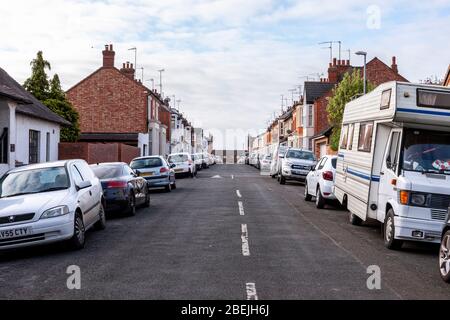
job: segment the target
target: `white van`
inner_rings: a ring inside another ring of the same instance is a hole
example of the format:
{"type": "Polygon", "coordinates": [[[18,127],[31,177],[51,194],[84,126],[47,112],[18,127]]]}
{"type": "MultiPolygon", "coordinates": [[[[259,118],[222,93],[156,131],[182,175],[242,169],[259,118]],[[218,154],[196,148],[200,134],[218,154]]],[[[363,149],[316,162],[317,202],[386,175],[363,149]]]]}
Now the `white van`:
{"type": "Polygon", "coordinates": [[[383,225],[385,245],[391,249],[399,249],[404,240],[410,240],[439,243],[450,202],[450,88],[445,87],[394,82],[389,82],[379,86],[373,91],[347,104],[344,112],[336,174],[335,196],[350,212],[350,223],[357,225],[369,218],[379,220],[383,225]]]}
{"type": "Polygon", "coordinates": [[[288,150],[288,147],[284,145],[277,144],[274,150],[271,164],[270,169],[270,176],[273,178],[277,177],[281,172],[281,163],[287,150],[288,150]]]}

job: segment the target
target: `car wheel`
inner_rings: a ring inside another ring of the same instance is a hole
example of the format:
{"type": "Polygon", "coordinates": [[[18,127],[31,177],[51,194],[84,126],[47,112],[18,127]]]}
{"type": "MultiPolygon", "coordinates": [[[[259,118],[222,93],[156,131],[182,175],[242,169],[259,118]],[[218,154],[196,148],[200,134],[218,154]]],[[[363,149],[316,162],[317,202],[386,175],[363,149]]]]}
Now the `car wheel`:
{"type": "Polygon", "coordinates": [[[144,204],[145,209],[146,208],[150,207],[151,200],[150,197],[150,193],[148,189],[146,195],[146,196],[144,204]]]}
{"type": "Polygon", "coordinates": [[[82,217],[80,213],[76,213],[74,221],[74,233],[72,237],[69,241],[69,245],[71,249],[76,250],[78,250],[84,248],[85,244],[85,230],[84,223],[82,217]]]}
{"type": "Polygon", "coordinates": [[[194,172],[190,172],[190,177],[193,178],[195,177],[195,173],[194,172]]]}
{"type": "Polygon", "coordinates": [[[305,196],[305,201],[311,201],[312,197],[309,193],[308,190],[308,182],[305,182],[305,191],[304,198],[305,196]]]}
{"type": "Polygon", "coordinates": [[[321,187],[317,187],[316,196],[316,207],[319,209],[323,209],[325,205],[325,198],[323,198],[320,188],[321,187]]]}
{"type": "Polygon", "coordinates": [[[392,207],[388,212],[385,219],[384,228],[384,243],[387,248],[393,250],[397,250],[401,249],[403,242],[403,241],[396,239],[395,240],[395,236],[394,213],[392,207]]]}
{"type": "Polygon", "coordinates": [[[172,190],[172,184],[170,183],[166,186],[165,187],[165,191],[167,192],[171,192],[172,190]]]}
{"type": "Polygon", "coordinates": [[[349,216],[349,220],[351,224],[356,226],[360,226],[362,223],[363,222],[361,218],[360,218],[356,215],[352,213],[350,213],[349,216]]]}
{"type": "Polygon", "coordinates": [[[439,265],[440,273],[441,277],[445,282],[450,283],[450,230],[447,230],[443,236],[441,242],[441,244],[439,254],[439,265]]]}
{"type": "Polygon", "coordinates": [[[281,174],[279,179],[279,183],[282,185],[285,185],[286,183],[286,178],[281,174]]]}
{"type": "Polygon", "coordinates": [[[127,215],[130,216],[135,216],[136,212],[136,201],[135,197],[133,193],[131,193],[129,197],[127,209],[127,215]]]}
{"type": "Polygon", "coordinates": [[[176,182],[173,182],[171,189],[172,187],[172,191],[173,190],[177,189],[176,182]]]}
{"type": "Polygon", "coordinates": [[[94,228],[97,230],[104,230],[106,227],[106,221],[105,212],[103,204],[100,205],[99,216],[99,220],[95,223],[94,228]]]}

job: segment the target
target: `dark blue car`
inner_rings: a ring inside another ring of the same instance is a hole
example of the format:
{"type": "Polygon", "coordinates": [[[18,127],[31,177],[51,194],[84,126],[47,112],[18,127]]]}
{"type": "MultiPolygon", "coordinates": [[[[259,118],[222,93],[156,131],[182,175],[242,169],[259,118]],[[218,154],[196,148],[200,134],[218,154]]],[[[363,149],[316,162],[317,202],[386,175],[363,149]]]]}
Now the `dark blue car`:
{"type": "Polygon", "coordinates": [[[124,211],[129,215],[135,215],[137,206],[150,207],[150,194],[148,189],[146,180],[144,178],[140,177],[125,163],[99,163],[101,164],[91,165],[92,169],[101,182],[106,202],[106,206],[105,210],[108,212],[115,211],[124,211]]]}

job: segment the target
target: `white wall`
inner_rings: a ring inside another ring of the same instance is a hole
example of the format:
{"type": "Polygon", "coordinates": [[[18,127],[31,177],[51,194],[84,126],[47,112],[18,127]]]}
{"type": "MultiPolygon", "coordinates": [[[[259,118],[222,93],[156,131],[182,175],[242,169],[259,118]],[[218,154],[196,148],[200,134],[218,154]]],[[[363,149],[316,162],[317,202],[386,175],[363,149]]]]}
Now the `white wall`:
{"type": "Polygon", "coordinates": [[[139,133],[138,136],[138,146],[140,149],[140,154],[141,156],[145,156],[150,155],[149,146],[149,134],[145,133],[139,133]],[[146,154],[144,154],[144,145],[146,145],[146,154]]]}
{"type": "Polygon", "coordinates": [[[151,152],[150,155],[160,155],[160,126],[158,122],[152,121],[150,122],[151,136],[152,137],[148,137],[152,140],[151,152]]]}
{"type": "Polygon", "coordinates": [[[40,143],[39,162],[46,162],[46,136],[47,132],[50,133],[50,161],[54,161],[58,160],[58,145],[60,141],[60,126],[57,124],[43,120],[22,115],[23,114],[16,113],[16,138],[17,136],[16,145],[16,160],[24,164],[28,164],[29,160],[29,130],[35,130],[40,132],[40,143]]]}

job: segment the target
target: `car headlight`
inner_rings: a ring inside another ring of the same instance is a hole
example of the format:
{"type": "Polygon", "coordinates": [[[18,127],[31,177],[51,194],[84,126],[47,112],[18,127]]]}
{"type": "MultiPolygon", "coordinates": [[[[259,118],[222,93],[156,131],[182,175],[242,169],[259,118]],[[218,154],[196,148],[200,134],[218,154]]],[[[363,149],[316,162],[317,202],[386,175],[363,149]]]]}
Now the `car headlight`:
{"type": "Polygon", "coordinates": [[[427,202],[427,194],[413,193],[410,196],[410,204],[414,206],[425,206],[427,202]]]}
{"type": "Polygon", "coordinates": [[[61,206],[53,208],[47,210],[42,214],[40,219],[44,219],[61,216],[69,213],[69,209],[68,206],[64,205],[65,206],[61,206]]]}

